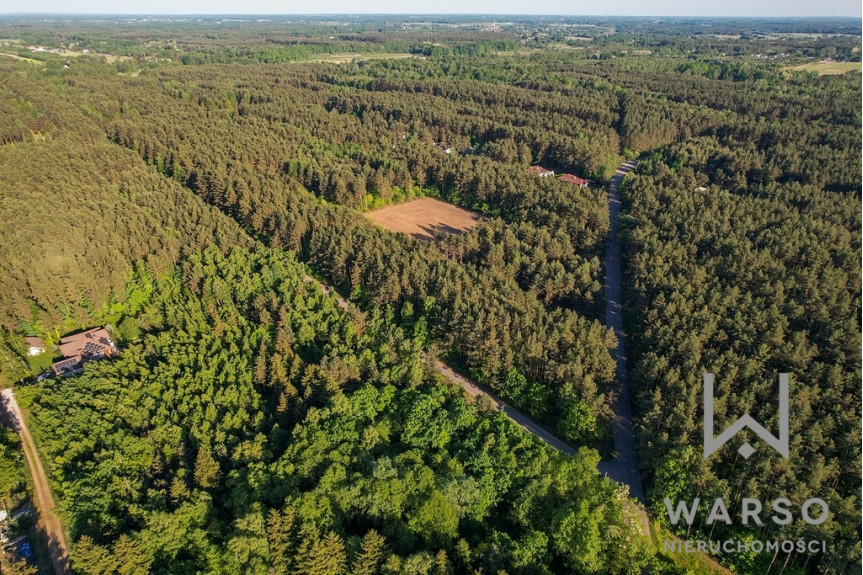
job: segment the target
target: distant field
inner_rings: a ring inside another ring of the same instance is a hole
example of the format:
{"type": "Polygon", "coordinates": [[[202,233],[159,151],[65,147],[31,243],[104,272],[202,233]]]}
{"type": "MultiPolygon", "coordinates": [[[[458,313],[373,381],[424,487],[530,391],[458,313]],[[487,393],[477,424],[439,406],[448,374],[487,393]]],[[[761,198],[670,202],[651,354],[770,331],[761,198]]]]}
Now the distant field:
{"type": "Polygon", "coordinates": [[[129,56],[101,53],[86,53],[66,50],[61,53],[61,55],[68,57],[94,56],[95,57],[104,57],[107,62],[124,61],[130,61],[134,59],[133,57],[129,56]]]}
{"type": "Polygon", "coordinates": [[[364,54],[360,53],[337,53],[324,55],[302,60],[299,62],[330,63],[340,64],[350,62],[355,60],[399,59],[417,57],[417,55],[409,53],[368,53],[364,54]]]}
{"type": "MultiPolygon", "coordinates": [[[[133,60],[134,57],[109,54],[93,53],[86,54],[81,52],[77,52],[66,50],[58,53],[49,53],[57,56],[70,57],[93,56],[106,58],[106,61],[110,62],[121,61],[128,61],[133,60]]],[[[45,61],[19,56],[19,55],[6,52],[0,52],[0,55],[7,56],[18,60],[25,61],[41,65],[45,64],[45,61]]]]}
{"type": "Polygon", "coordinates": [[[842,74],[854,70],[861,71],[861,62],[822,62],[813,63],[800,65],[791,67],[792,70],[801,70],[817,72],[821,75],[832,74],[842,74]]]}
{"type": "Polygon", "coordinates": [[[4,52],[0,52],[0,55],[9,57],[17,60],[24,61],[39,65],[43,65],[45,63],[42,61],[19,56],[18,55],[4,52]]]}
{"type": "Polygon", "coordinates": [[[418,239],[431,241],[435,239],[435,232],[453,234],[458,234],[477,225],[483,218],[478,214],[432,198],[424,198],[393,206],[389,206],[366,214],[373,222],[395,232],[403,232],[418,239]]]}

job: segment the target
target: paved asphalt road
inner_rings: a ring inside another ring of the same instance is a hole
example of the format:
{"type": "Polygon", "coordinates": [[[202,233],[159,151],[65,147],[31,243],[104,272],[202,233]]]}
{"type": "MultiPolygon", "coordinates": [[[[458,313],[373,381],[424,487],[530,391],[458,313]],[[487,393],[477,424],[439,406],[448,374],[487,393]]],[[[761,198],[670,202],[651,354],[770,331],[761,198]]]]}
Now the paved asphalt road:
{"type": "Polygon", "coordinates": [[[628,384],[621,312],[622,293],[618,235],[617,233],[619,212],[621,207],[618,188],[626,173],[635,167],[635,162],[629,162],[620,166],[612,180],[609,190],[609,205],[611,229],[611,235],[605,261],[606,275],[605,285],[606,303],[606,326],[613,330],[618,342],[616,353],[617,373],[621,388],[615,408],[616,417],[613,429],[616,453],[616,458],[609,462],[600,463],[600,471],[615,480],[629,486],[631,496],[644,504],[644,497],[638,467],[631,408],[630,390],[628,384]]]}
{"type": "MultiPolygon", "coordinates": [[[[629,486],[631,496],[643,504],[644,498],[638,467],[631,408],[631,402],[627,376],[621,313],[621,275],[619,257],[619,245],[617,233],[620,204],[618,188],[626,173],[635,168],[636,162],[627,162],[619,167],[612,180],[609,192],[609,203],[611,235],[606,257],[605,293],[606,297],[606,326],[614,330],[619,345],[615,351],[618,379],[622,386],[615,407],[614,437],[616,456],[614,460],[600,463],[599,471],[614,480],[629,486]]],[[[435,361],[437,371],[460,386],[469,394],[474,397],[483,393],[490,397],[498,409],[502,409],[510,419],[561,452],[575,454],[575,449],[526,416],[504,403],[501,399],[486,389],[482,389],[473,382],[458,374],[441,361],[435,361]]],[[[646,526],[647,516],[643,515],[642,519],[646,526]]]]}

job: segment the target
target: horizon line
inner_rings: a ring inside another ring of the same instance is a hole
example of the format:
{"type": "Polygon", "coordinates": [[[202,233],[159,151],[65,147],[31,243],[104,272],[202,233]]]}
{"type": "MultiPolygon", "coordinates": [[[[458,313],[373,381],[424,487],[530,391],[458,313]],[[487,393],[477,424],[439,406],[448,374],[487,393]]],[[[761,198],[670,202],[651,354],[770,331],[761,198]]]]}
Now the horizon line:
{"type": "Polygon", "coordinates": [[[851,15],[785,15],[781,16],[771,15],[699,15],[667,14],[594,14],[584,13],[578,14],[544,13],[532,14],[528,13],[504,12],[497,13],[489,12],[369,12],[321,12],[299,13],[289,12],[267,13],[223,12],[190,12],[186,13],[126,12],[37,12],[0,12],[0,17],[56,16],[67,17],[71,16],[98,17],[129,17],[133,16],[156,17],[212,17],[235,16],[263,17],[330,16],[408,16],[412,17],[425,16],[497,16],[543,18],[662,18],[691,19],[720,19],[801,20],[850,19],[859,20],[861,16],[851,15]]]}

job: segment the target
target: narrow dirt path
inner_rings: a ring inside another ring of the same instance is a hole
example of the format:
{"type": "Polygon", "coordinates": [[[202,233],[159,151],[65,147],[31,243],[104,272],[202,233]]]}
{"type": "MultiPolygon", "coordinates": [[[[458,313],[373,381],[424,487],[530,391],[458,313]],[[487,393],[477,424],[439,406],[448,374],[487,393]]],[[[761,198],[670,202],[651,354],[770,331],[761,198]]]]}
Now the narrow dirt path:
{"type": "MultiPolygon", "coordinates": [[[[502,411],[510,420],[559,451],[571,455],[576,454],[576,449],[569,445],[526,415],[508,405],[499,397],[488,389],[483,388],[476,383],[462,376],[440,360],[435,360],[433,364],[434,368],[445,377],[462,388],[473,398],[483,394],[489,397],[498,411],[502,411]]],[[[351,304],[347,301],[337,292],[324,283],[319,283],[325,294],[333,293],[337,299],[338,305],[344,309],[349,309],[351,304]]],[[[303,282],[314,282],[317,280],[307,275],[303,278],[303,282]]],[[[428,361],[428,357],[423,352],[423,358],[428,361]]]]}
{"type": "Polygon", "coordinates": [[[455,371],[440,360],[435,360],[434,365],[435,369],[445,377],[460,386],[473,398],[484,394],[490,398],[497,410],[501,411],[512,421],[562,453],[572,455],[576,454],[576,449],[569,445],[524,414],[502,401],[497,395],[455,372],[455,371]]]}
{"type": "MultiPolygon", "coordinates": [[[[312,282],[318,283],[322,290],[325,295],[329,295],[332,289],[325,283],[319,282],[310,276],[305,274],[303,281],[307,283],[312,282]]],[[[350,309],[350,304],[337,292],[333,290],[337,300],[337,304],[343,309],[347,310],[350,309]]]]}
{"type": "MultiPolygon", "coordinates": [[[[637,462],[629,393],[626,375],[626,368],[621,317],[621,281],[617,227],[620,204],[617,189],[626,173],[635,167],[636,163],[628,162],[619,167],[612,181],[609,192],[609,200],[611,227],[611,236],[606,259],[606,326],[613,329],[618,341],[618,347],[616,351],[617,373],[622,389],[615,406],[616,417],[614,427],[616,458],[609,462],[600,463],[599,471],[614,480],[629,486],[631,495],[643,505],[644,499],[637,462]]],[[[503,402],[496,394],[459,374],[441,360],[434,360],[433,367],[442,375],[459,386],[473,398],[483,394],[490,398],[497,410],[501,411],[512,421],[560,452],[571,455],[576,454],[576,449],[521,412],[503,402]]],[[[648,519],[643,507],[639,505],[640,517],[645,534],[649,533],[648,519]]],[[[350,303],[333,290],[339,306],[349,310],[350,303]]],[[[324,293],[329,294],[332,290],[325,284],[320,284],[324,293]]],[[[304,282],[317,281],[306,274],[304,282]]]]}
{"type": "Polygon", "coordinates": [[[66,575],[70,573],[68,554],[62,525],[58,517],[52,511],[55,506],[50,487],[33,440],[27,428],[17,402],[11,389],[4,389],[0,394],[0,406],[21,438],[23,450],[33,479],[34,489],[34,496],[40,524],[44,529],[48,539],[48,547],[52,564],[56,575],[66,575]]]}

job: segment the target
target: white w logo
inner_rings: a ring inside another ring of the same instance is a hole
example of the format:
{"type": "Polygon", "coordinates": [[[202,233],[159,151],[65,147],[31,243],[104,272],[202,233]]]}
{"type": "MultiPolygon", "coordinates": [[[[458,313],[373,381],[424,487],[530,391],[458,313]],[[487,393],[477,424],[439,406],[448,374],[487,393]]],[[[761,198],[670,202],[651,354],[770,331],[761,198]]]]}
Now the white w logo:
{"type": "MultiPolygon", "coordinates": [[[[787,459],[789,455],[789,373],[783,373],[779,375],[779,415],[780,437],[776,438],[747,413],[717,437],[713,437],[714,419],[713,409],[714,397],[713,391],[714,379],[713,373],[704,373],[704,460],[712,454],[743,428],[748,427],[757,435],[787,459]]],[[[756,450],[747,442],[742,445],[737,451],[747,460],[756,450]]]]}

